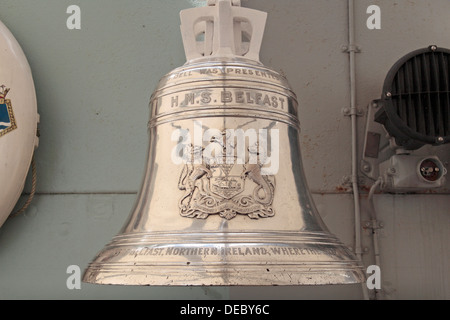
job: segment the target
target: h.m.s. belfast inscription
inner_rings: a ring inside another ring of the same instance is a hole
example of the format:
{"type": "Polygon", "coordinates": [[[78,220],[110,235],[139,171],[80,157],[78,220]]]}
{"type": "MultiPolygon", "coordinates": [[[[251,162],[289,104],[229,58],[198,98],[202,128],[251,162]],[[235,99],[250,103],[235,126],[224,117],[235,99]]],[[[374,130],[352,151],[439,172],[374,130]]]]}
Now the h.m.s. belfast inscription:
{"type": "MultiPolygon", "coordinates": [[[[167,97],[167,105],[169,105],[173,108],[217,104],[221,105],[235,103],[250,106],[256,106],[265,107],[282,110],[283,112],[286,108],[286,98],[282,95],[266,92],[262,90],[244,89],[237,88],[230,90],[217,89],[203,90],[198,90],[190,92],[184,92],[180,94],[174,94],[167,97]]],[[[162,105],[166,105],[166,103],[162,103],[162,105]]]]}

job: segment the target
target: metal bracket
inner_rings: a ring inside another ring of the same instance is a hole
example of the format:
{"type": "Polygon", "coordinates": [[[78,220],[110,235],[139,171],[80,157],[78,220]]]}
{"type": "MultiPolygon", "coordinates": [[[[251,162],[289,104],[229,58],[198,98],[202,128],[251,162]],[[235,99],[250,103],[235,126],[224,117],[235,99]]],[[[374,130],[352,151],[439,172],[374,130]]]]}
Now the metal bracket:
{"type": "MultiPolygon", "coordinates": [[[[341,184],[343,187],[352,188],[353,182],[352,184],[353,179],[351,175],[347,175],[347,176],[342,177],[341,182],[341,184]]],[[[357,178],[357,181],[358,185],[363,185],[365,182],[365,178],[359,175],[357,178]]]]}
{"type": "Polygon", "coordinates": [[[379,178],[379,164],[390,158],[395,152],[395,146],[392,145],[392,140],[382,125],[374,121],[375,114],[379,109],[382,106],[380,101],[374,100],[367,106],[367,118],[364,141],[364,149],[360,168],[363,174],[370,179],[375,180],[379,178]]]}
{"type": "Polygon", "coordinates": [[[355,52],[356,53],[361,53],[362,50],[360,46],[352,45],[344,45],[341,47],[342,51],[342,52],[347,53],[355,52]]]}
{"type": "Polygon", "coordinates": [[[259,62],[260,56],[259,57],[267,17],[267,13],[260,11],[240,6],[241,0],[210,0],[207,6],[182,10],[180,14],[182,35],[187,61],[209,57],[232,58],[238,57],[242,57],[259,62]],[[244,39],[243,34],[248,36],[248,41],[244,39]]]}
{"type": "Polygon", "coordinates": [[[384,229],[384,225],[385,226],[383,222],[370,220],[371,221],[364,221],[362,224],[364,228],[369,228],[373,230],[377,230],[384,229]]]}
{"type": "Polygon", "coordinates": [[[359,117],[361,117],[365,115],[365,113],[363,109],[359,108],[350,108],[346,107],[342,109],[342,112],[344,116],[350,116],[348,117],[355,115],[359,117]]]}

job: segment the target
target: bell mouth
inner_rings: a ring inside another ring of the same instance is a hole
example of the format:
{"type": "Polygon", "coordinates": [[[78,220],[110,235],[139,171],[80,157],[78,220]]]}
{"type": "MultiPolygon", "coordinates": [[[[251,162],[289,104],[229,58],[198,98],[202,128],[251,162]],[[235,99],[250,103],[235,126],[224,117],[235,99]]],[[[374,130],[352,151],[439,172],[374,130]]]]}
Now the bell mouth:
{"type": "Polygon", "coordinates": [[[190,234],[169,233],[119,235],[112,240],[89,266],[85,272],[83,282],[108,285],[165,286],[281,286],[354,284],[366,281],[362,267],[348,248],[341,244],[336,237],[326,232],[278,233],[224,233],[190,234]],[[169,239],[177,239],[172,244],[169,239]]]}

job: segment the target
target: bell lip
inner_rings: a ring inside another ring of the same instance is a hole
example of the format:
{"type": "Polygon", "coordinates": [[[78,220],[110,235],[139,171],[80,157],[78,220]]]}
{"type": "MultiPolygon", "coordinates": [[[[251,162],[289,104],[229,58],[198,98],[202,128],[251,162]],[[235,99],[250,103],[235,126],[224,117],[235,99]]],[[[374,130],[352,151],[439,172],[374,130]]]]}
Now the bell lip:
{"type": "Polygon", "coordinates": [[[299,268],[295,265],[288,269],[281,266],[264,266],[247,270],[241,266],[239,271],[227,272],[214,275],[208,270],[202,273],[195,271],[189,271],[189,267],[185,267],[177,273],[173,274],[159,270],[154,270],[155,274],[152,274],[150,280],[147,274],[127,273],[131,270],[123,270],[122,274],[111,275],[111,272],[105,271],[93,270],[90,266],[86,269],[82,279],[84,283],[109,286],[135,286],[170,287],[279,287],[314,286],[353,285],[364,283],[366,278],[362,267],[356,267],[340,270],[323,272],[317,271],[314,272],[308,271],[309,267],[305,268],[299,268]]]}
{"type": "Polygon", "coordinates": [[[191,245],[216,246],[219,236],[213,237],[215,233],[209,234],[188,234],[178,235],[178,241],[163,240],[175,238],[170,234],[135,234],[119,234],[103,249],[84,271],[83,282],[88,283],[106,285],[151,286],[299,286],[356,284],[364,282],[366,277],[362,263],[351,250],[340,242],[333,234],[323,231],[321,232],[306,232],[292,240],[293,233],[262,233],[258,241],[254,234],[240,233],[228,234],[228,245],[239,243],[239,255],[228,255],[223,253],[205,256],[197,251],[181,255],[177,254],[168,256],[168,252],[181,247],[182,242],[187,249],[191,245]],[[257,244],[273,253],[262,258],[259,254],[242,255],[240,248],[252,248],[257,244]],[[149,251],[150,247],[166,249],[166,255],[149,251]],[[279,255],[277,248],[287,248],[288,256],[279,255]],[[306,250],[308,255],[304,256],[306,250]]]}

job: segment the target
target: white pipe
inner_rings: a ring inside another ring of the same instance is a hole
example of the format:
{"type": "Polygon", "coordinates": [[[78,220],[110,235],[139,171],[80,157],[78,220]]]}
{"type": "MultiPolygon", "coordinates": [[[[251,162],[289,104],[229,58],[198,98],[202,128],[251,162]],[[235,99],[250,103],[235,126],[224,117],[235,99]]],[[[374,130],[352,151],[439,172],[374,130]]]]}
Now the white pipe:
{"type": "MultiPolygon", "coordinates": [[[[383,180],[382,178],[379,178],[374,184],[371,188],[368,197],[369,207],[369,211],[371,219],[372,227],[372,233],[373,243],[374,249],[375,263],[377,266],[381,267],[380,254],[378,236],[378,231],[377,231],[379,227],[376,213],[373,201],[374,194],[378,187],[382,184],[383,180]]],[[[379,292],[375,291],[375,298],[379,297],[379,292]]]]}
{"type": "MultiPolygon", "coordinates": [[[[360,200],[358,180],[358,170],[357,127],[357,121],[358,113],[356,99],[356,69],[355,56],[356,52],[355,37],[355,20],[354,16],[355,12],[354,5],[354,0],[348,0],[349,26],[349,44],[348,48],[350,59],[350,84],[351,106],[350,112],[352,127],[352,185],[354,200],[355,233],[355,253],[358,259],[362,263],[361,231],[361,217],[360,200]]],[[[362,283],[363,296],[365,300],[369,300],[368,289],[366,283],[362,283]]]]}
{"type": "Polygon", "coordinates": [[[373,198],[377,188],[382,184],[383,180],[381,177],[372,185],[368,195],[368,199],[370,206],[370,213],[372,221],[377,219],[375,209],[374,211],[373,198]]]}

